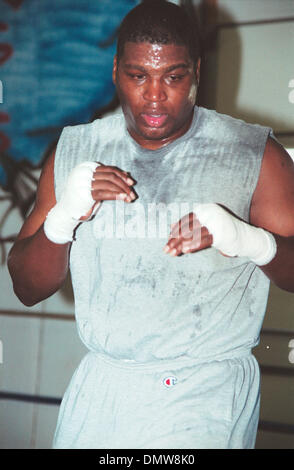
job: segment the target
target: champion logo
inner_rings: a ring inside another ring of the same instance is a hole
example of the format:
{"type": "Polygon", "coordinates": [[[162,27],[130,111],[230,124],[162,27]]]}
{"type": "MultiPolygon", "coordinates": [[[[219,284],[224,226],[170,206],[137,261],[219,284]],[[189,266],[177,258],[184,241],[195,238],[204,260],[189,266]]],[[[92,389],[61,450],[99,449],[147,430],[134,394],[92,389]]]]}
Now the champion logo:
{"type": "Polygon", "coordinates": [[[168,376],[170,377],[166,377],[163,381],[164,385],[168,388],[174,386],[177,382],[177,378],[173,376],[168,376]]]}

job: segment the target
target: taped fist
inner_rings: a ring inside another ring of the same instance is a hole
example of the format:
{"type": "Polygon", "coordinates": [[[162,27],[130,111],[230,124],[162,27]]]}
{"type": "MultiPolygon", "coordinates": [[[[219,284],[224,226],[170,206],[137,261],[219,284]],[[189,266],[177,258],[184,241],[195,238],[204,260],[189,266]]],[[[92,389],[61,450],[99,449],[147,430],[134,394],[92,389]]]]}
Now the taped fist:
{"type": "Polygon", "coordinates": [[[277,248],[274,236],[269,232],[261,228],[253,226],[239,219],[217,204],[213,203],[197,204],[194,206],[195,214],[191,213],[181,219],[177,224],[173,224],[171,234],[168,242],[164,250],[172,255],[197,251],[212,246],[216,248],[225,256],[242,256],[247,257],[257,265],[263,265],[267,264],[274,258],[277,248]],[[188,229],[190,230],[190,236],[189,238],[188,229]]]}
{"type": "Polygon", "coordinates": [[[78,224],[87,220],[95,214],[99,208],[103,200],[120,199],[130,202],[135,199],[136,195],[131,191],[130,186],[136,182],[128,176],[127,172],[121,170],[115,167],[107,166],[101,164],[97,162],[89,161],[77,165],[70,173],[60,199],[56,204],[49,212],[44,223],[44,231],[48,239],[55,243],[62,244],[73,240],[73,233],[78,224]]]}

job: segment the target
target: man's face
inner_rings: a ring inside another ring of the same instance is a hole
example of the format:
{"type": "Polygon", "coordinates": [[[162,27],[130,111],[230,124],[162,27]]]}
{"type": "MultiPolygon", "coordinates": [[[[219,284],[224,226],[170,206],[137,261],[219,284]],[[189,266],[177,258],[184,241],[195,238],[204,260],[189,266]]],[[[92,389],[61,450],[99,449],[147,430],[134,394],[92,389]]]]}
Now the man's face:
{"type": "Polygon", "coordinates": [[[124,114],[130,135],[142,146],[153,150],[161,147],[173,141],[182,135],[189,129],[192,119],[197,91],[197,82],[199,77],[200,59],[195,67],[185,46],[152,44],[146,42],[140,43],[126,42],[124,52],[118,64],[115,56],[113,70],[113,78],[124,114]]]}

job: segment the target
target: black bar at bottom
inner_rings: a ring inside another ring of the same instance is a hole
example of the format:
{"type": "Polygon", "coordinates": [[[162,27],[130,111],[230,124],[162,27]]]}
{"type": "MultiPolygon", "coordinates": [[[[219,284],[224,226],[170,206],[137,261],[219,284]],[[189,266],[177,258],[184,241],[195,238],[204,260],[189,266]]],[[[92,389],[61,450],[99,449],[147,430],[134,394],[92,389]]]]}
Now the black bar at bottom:
{"type": "Polygon", "coordinates": [[[261,420],[259,423],[258,430],[263,431],[273,432],[287,434],[293,434],[294,436],[294,425],[289,424],[285,423],[276,422],[266,421],[261,420]]]}
{"type": "Polygon", "coordinates": [[[13,400],[27,402],[44,404],[55,405],[60,405],[61,401],[61,398],[53,397],[41,396],[26,394],[14,393],[8,392],[4,392],[0,391],[0,400],[13,400]]]}

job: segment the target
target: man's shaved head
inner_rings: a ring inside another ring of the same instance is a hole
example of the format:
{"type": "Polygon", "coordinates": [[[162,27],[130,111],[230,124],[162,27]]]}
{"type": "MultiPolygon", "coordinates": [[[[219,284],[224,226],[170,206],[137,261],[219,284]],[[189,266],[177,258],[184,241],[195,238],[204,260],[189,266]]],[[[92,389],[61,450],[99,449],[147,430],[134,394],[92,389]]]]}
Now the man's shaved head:
{"type": "Polygon", "coordinates": [[[119,31],[117,45],[117,60],[119,61],[123,54],[124,50],[124,46],[126,42],[160,44],[162,45],[171,44],[186,46],[190,56],[195,65],[200,55],[200,41],[198,25],[192,17],[187,13],[185,9],[167,1],[161,0],[151,0],[144,2],[137,6],[129,12],[122,22],[119,31]]]}

